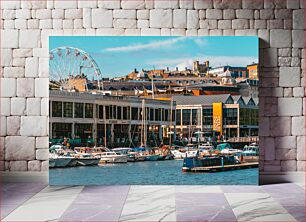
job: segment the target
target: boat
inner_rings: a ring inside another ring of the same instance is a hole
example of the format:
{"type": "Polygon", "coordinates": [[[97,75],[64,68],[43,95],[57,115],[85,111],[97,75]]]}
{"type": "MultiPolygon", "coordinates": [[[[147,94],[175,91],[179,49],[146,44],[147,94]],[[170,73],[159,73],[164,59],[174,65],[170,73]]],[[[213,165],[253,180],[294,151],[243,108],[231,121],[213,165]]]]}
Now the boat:
{"type": "Polygon", "coordinates": [[[173,158],[176,159],[182,159],[186,157],[190,157],[190,158],[198,156],[197,155],[198,151],[196,150],[182,151],[184,150],[171,150],[171,154],[173,154],[173,158]]]}
{"type": "Polygon", "coordinates": [[[248,146],[247,144],[243,149],[242,152],[243,157],[244,156],[259,156],[259,146],[256,144],[254,143],[248,146]]]}
{"type": "Polygon", "coordinates": [[[184,159],[182,170],[184,172],[188,172],[195,168],[204,167],[220,166],[229,165],[233,165],[241,163],[232,155],[224,155],[220,156],[212,156],[200,158],[201,157],[185,158],[184,159]]]}
{"type": "Polygon", "coordinates": [[[121,148],[115,148],[111,150],[113,151],[120,155],[127,155],[127,162],[134,162],[136,161],[136,157],[135,152],[132,152],[134,151],[130,148],[123,147],[121,148]]]}
{"type": "Polygon", "coordinates": [[[236,155],[241,153],[243,151],[236,149],[228,148],[224,148],[226,149],[221,150],[221,154],[232,155],[236,155]]]}
{"type": "Polygon", "coordinates": [[[53,168],[64,167],[68,166],[68,165],[74,158],[69,157],[61,156],[55,153],[51,153],[53,154],[50,154],[49,159],[49,168],[53,168]]]}
{"type": "Polygon", "coordinates": [[[77,161],[77,165],[80,166],[91,166],[98,165],[100,160],[100,158],[98,157],[96,157],[88,153],[83,153],[81,154],[82,155],[78,154],[77,161]]]}
{"type": "Polygon", "coordinates": [[[117,154],[116,152],[112,151],[108,152],[105,152],[100,155],[101,161],[101,162],[108,163],[127,163],[128,158],[127,155],[125,155],[117,154]]]}
{"type": "Polygon", "coordinates": [[[145,159],[143,160],[148,161],[157,161],[159,157],[159,155],[144,155],[145,157],[145,159]]]}

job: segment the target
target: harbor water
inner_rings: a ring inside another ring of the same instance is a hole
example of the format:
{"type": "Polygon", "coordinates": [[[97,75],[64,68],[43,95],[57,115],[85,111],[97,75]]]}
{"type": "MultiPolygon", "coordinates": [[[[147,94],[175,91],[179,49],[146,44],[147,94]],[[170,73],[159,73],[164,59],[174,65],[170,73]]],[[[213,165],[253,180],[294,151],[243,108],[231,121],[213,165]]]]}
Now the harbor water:
{"type": "Polygon", "coordinates": [[[121,164],[108,164],[101,166],[83,167],[61,168],[50,169],[49,174],[49,181],[50,185],[258,185],[258,177],[259,173],[257,168],[210,173],[183,173],[181,170],[182,164],[182,160],[171,160],[167,161],[150,161],[121,164]]]}

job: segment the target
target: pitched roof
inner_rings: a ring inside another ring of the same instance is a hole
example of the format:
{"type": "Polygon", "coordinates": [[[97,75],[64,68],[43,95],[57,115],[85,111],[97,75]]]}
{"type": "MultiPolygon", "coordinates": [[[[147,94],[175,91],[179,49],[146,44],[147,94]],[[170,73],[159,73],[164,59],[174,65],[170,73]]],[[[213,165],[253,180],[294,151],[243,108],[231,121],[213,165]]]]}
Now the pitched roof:
{"type": "Polygon", "coordinates": [[[230,98],[232,101],[232,96],[229,94],[219,94],[217,95],[205,95],[197,96],[185,95],[181,95],[173,96],[173,101],[177,102],[176,103],[176,105],[197,105],[210,104],[218,102],[226,103],[230,98]]]}

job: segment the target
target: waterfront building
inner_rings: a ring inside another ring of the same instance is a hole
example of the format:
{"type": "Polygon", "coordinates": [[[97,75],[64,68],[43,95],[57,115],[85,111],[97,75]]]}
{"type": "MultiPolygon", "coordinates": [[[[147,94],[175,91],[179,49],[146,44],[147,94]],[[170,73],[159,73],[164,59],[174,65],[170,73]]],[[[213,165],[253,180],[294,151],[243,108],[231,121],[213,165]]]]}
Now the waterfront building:
{"type": "Polygon", "coordinates": [[[236,78],[240,77],[243,78],[247,78],[247,68],[245,67],[240,67],[226,66],[222,66],[220,67],[210,68],[212,69],[208,70],[208,74],[209,76],[222,77],[222,76],[228,69],[231,73],[232,77],[236,78]]]}
{"type": "Polygon", "coordinates": [[[185,95],[173,96],[173,101],[176,101],[176,132],[179,137],[184,138],[195,138],[199,136],[204,137],[223,137],[224,139],[246,137],[258,137],[258,104],[251,98],[244,98],[241,96],[232,96],[229,94],[222,94],[220,95],[183,96],[185,95]]]}
{"type": "Polygon", "coordinates": [[[253,63],[255,64],[247,65],[247,67],[248,75],[250,79],[253,79],[258,80],[258,65],[257,63],[253,63]]]}
{"type": "Polygon", "coordinates": [[[50,137],[53,141],[57,141],[65,137],[69,138],[79,145],[85,145],[89,141],[94,144],[99,145],[104,145],[106,141],[108,147],[125,146],[138,146],[145,142],[148,145],[159,145],[168,135],[169,127],[173,118],[173,124],[175,124],[175,112],[170,109],[175,110],[175,105],[171,105],[171,101],[160,101],[149,99],[145,99],[134,97],[107,96],[99,94],[61,91],[52,91],[51,89],[49,98],[50,102],[49,107],[50,111],[49,132],[50,137]],[[146,138],[143,138],[143,131],[146,127],[146,138]],[[145,117],[143,118],[143,110],[145,110],[145,117]],[[173,117],[169,116],[173,113],[173,117]]]}

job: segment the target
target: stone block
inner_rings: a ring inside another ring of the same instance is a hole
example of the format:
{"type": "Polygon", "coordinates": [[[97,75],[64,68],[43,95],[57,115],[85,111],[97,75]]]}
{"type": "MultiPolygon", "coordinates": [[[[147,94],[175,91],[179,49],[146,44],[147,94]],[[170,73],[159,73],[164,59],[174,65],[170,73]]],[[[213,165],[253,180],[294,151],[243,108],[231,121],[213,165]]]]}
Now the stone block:
{"type": "Polygon", "coordinates": [[[281,48],[279,49],[278,50],[278,56],[286,57],[290,57],[291,55],[291,48],[281,48]]]}
{"type": "Polygon", "coordinates": [[[261,9],[260,12],[260,19],[264,19],[265,20],[270,19],[274,19],[274,13],[273,9],[261,9]]]}
{"type": "Polygon", "coordinates": [[[49,149],[37,149],[36,152],[36,159],[39,160],[48,160],[49,158],[49,149]]]}
{"type": "Polygon", "coordinates": [[[13,57],[16,58],[20,58],[31,57],[33,54],[33,50],[31,49],[14,49],[13,52],[13,57]]]}
{"type": "Polygon", "coordinates": [[[39,98],[29,98],[27,99],[26,108],[26,112],[28,116],[39,116],[40,114],[41,103],[41,99],[39,98]]]}
{"type": "Polygon", "coordinates": [[[304,97],[305,95],[305,88],[303,87],[294,87],[293,90],[293,96],[296,97],[304,97]]]}
{"type": "Polygon", "coordinates": [[[124,35],[124,29],[114,28],[99,28],[101,29],[97,29],[96,34],[97,35],[113,36],[120,35],[118,36],[123,35],[124,35]]]}
{"type": "Polygon", "coordinates": [[[291,171],[296,171],[297,169],[297,161],[295,160],[285,160],[281,161],[281,171],[286,171],[284,172],[291,171]]]}
{"type": "Polygon", "coordinates": [[[32,29],[34,30],[20,30],[20,34],[19,45],[21,48],[35,48],[40,47],[40,30],[36,30],[32,29]]]}
{"type": "Polygon", "coordinates": [[[270,134],[270,127],[269,118],[265,117],[261,117],[260,119],[259,117],[259,136],[269,136],[270,134]]]}
{"type": "Polygon", "coordinates": [[[46,161],[42,161],[41,164],[41,171],[49,171],[49,162],[47,159],[46,161]]]}
{"type": "Polygon", "coordinates": [[[66,9],[65,12],[65,18],[68,19],[81,19],[83,15],[82,9],[66,9]]]}
{"type": "Polygon", "coordinates": [[[292,117],[292,135],[297,136],[301,136],[305,135],[305,117],[303,116],[300,116],[296,117],[292,117]]]}
{"type": "Polygon", "coordinates": [[[186,36],[197,36],[198,32],[197,34],[197,29],[189,29],[187,30],[186,31],[186,36]]]}
{"type": "Polygon", "coordinates": [[[265,137],[264,140],[264,148],[265,160],[275,160],[275,151],[274,138],[269,137],[265,137]]]}
{"type": "Polygon", "coordinates": [[[275,156],[277,161],[278,160],[295,160],[296,158],[297,152],[296,154],[296,149],[276,149],[275,156]]]}
{"type": "Polygon", "coordinates": [[[145,20],[149,19],[149,10],[137,10],[137,20],[145,20]]]}
{"type": "Polygon", "coordinates": [[[16,19],[15,22],[15,29],[26,29],[27,27],[27,20],[25,19],[16,19]]]}
{"type": "Polygon", "coordinates": [[[303,30],[293,30],[292,33],[292,46],[295,48],[304,48],[305,44],[305,31],[303,30]]]}
{"type": "Polygon", "coordinates": [[[53,9],[52,12],[52,18],[55,19],[64,19],[64,15],[65,11],[62,9],[53,9]]]}
{"type": "Polygon", "coordinates": [[[273,165],[265,164],[264,167],[264,172],[279,172],[281,168],[281,167],[277,165],[273,165]]]}
{"type": "Polygon", "coordinates": [[[120,1],[116,0],[98,0],[98,6],[99,8],[110,9],[120,9],[121,5],[120,7],[120,1]]]}
{"type": "Polygon", "coordinates": [[[14,12],[16,12],[15,16],[17,17],[15,18],[22,19],[30,19],[31,17],[31,10],[27,9],[18,9],[14,12]]]}
{"type": "Polygon", "coordinates": [[[299,29],[304,30],[306,26],[305,25],[305,19],[304,10],[302,9],[298,10],[294,10],[293,13],[293,29],[299,29]]]}
{"type": "Polygon", "coordinates": [[[302,98],[278,98],[278,115],[281,116],[298,116],[302,115],[302,98]]]}
{"type": "Polygon", "coordinates": [[[48,97],[49,95],[49,78],[36,78],[35,81],[35,97],[48,97]]]}
{"type": "Polygon", "coordinates": [[[169,28],[162,28],[161,31],[161,36],[170,36],[171,34],[171,29],[169,28]]]}
{"type": "Polygon", "coordinates": [[[3,137],[7,135],[7,117],[3,116],[0,116],[0,124],[1,122],[0,127],[0,136],[3,137]]]}
{"type": "Polygon", "coordinates": [[[145,7],[145,1],[143,0],[121,0],[121,7],[124,9],[144,9],[145,7]]]}
{"type": "Polygon", "coordinates": [[[98,5],[96,0],[88,0],[84,1],[80,0],[82,1],[78,1],[78,8],[91,8],[89,9],[93,8],[97,8],[98,5]]]}
{"type": "MultiPolygon", "coordinates": [[[[271,117],[270,120],[270,135],[273,136],[279,136],[277,137],[286,136],[290,136],[291,134],[291,117],[271,117]]],[[[278,144],[275,140],[275,145],[277,148],[281,148],[277,146],[279,145],[278,144]]],[[[284,147],[287,148],[291,148],[289,147],[284,147]]]]}
{"type": "Polygon", "coordinates": [[[26,9],[37,9],[46,8],[47,6],[47,2],[45,1],[27,0],[29,1],[21,1],[21,8],[26,9]]]}
{"type": "Polygon", "coordinates": [[[154,7],[157,9],[175,9],[179,8],[179,1],[177,0],[167,1],[169,0],[157,0],[159,1],[154,1],[154,7]]]}
{"type": "Polygon", "coordinates": [[[12,20],[16,18],[16,10],[3,9],[2,14],[2,19],[7,20],[12,20]]]}
{"type": "Polygon", "coordinates": [[[161,34],[161,30],[156,28],[144,28],[142,29],[141,30],[141,36],[159,36],[161,34]]]}
{"type": "Polygon", "coordinates": [[[23,67],[4,67],[3,76],[6,78],[10,78],[14,77],[19,78],[24,77],[25,71],[23,67]]]}
{"type": "MultiPolygon", "coordinates": [[[[269,30],[261,29],[259,30],[258,30],[259,46],[261,48],[268,48],[269,46],[269,30]]],[[[262,53],[261,56],[264,56],[262,53]]],[[[256,27],[256,22],[255,25],[256,27]]]]}
{"type": "Polygon", "coordinates": [[[11,102],[10,98],[0,98],[0,112],[1,116],[10,116],[10,110],[11,102]]]}
{"type": "Polygon", "coordinates": [[[149,20],[137,20],[137,28],[148,28],[149,26],[149,20]]]}
{"type": "Polygon", "coordinates": [[[5,137],[0,137],[0,160],[3,161],[5,157],[4,158],[4,153],[5,141],[5,137]]]}
{"type": "Polygon", "coordinates": [[[47,133],[48,125],[48,121],[47,117],[43,116],[22,116],[21,119],[21,123],[20,134],[23,136],[47,136],[48,132],[47,133]]]}
{"type": "Polygon", "coordinates": [[[290,9],[299,9],[300,3],[299,5],[300,1],[301,0],[287,0],[287,8],[290,9]]]}
{"type": "Polygon", "coordinates": [[[267,23],[267,28],[270,29],[284,29],[284,20],[279,19],[277,20],[268,20],[267,23]]]}
{"type": "Polygon", "coordinates": [[[10,161],[9,164],[8,168],[10,172],[11,171],[27,171],[27,161],[10,161]]]}
{"type": "Polygon", "coordinates": [[[19,46],[18,39],[19,35],[18,30],[7,29],[5,30],[1,30],[1,48],[18,48],[19,46]]]}
{"type": "Polygon", "coordinates": [[[297,145],[296,140],[296,136],[284,136],[280,137],[275,137],[275,147],[278,149],[296,149],[297,145]]]}
{"type": "Polygon", "coordinates": [[[114,27],[117,28],[130,28],[128,29],[136,28],[136,19],[114,19],[114,27]]]}
{"type": "Polygon", "coordinates": [[[271,47],[283,48],[287,47],[291,47],[291,31],[289,30],[285,30],[277,29],[275,30],[271,30],[270,33],[270,43],[271,47]]]}
{"type": "Polygon", "coordinates": [[[1,1],[1,9],[20,9],[21,6],[20,1],[1,1]]]}
{"type": "Polygon", "coordinates": [[[0,85],[1,83],[1,87],[0,89],[1,91],[1,95],[2,99],[4,97],[12,97],[16,96],[16,79],[14,78],[1,78],[0,85]]]}
{"type": "Polygon", "coordinates": [[[292,17],[292,10],[288,9],[276,9],[275,12],[275,18],[278,19],[291,19],[292,17]]]}
{"type": "Polygon", "coordinates": [[[223,12],[223,19],[227,20],[228,19],[235,19],[236,18],[235,11],[236,10],[230,9],[224,9],[223,12]]]}
{"type": "Polygon", "coordinates": [[[213,1],[211,0],[202,0],[204,1],[200,0],[202,1],[194,1],[194,8],[197,9],[204,9],[213,8],[213,1]]]}
{"type": "Polygon", "coordinates": [[[245,19],[236,19],[232,20],[232,28],[235,29],[248,29],[249,27],[249,20],[245,19]]]}
{"type": "Polygon", "coordinates": [[[113,13],[113,18],[132,19],[136,19],[136,10],[121,10],[117,9],[119,10],[114,10],[113,13]]]}
{"type": "Polygon", "coordinates": [[[190,29],[198,29],[199,27],[199,15],[197,10],[187,10],[187,28],[190,29]]]}
{"type": "Polygon", "coordinates": [[[215,9],[207,9],[206,12],[206,18],[209,19],[222,19],[223,14],[222,11],[223,10],[215,9]]]}
{"type": "Polygon", "coordinates": [[[11,99],[11,115],[25,115],[26,103],[26,102],[25,98],[17,97],[11,99]]]}
{"type": "Polygon", "coordinates": [[[34,137],[16,136],[7,136],[5,139],[5,160],[34,160],[35,158],[35,141],[34,137]]]}
{"type": "Polygon", "coordinates": [[[40,171],[41,169],[41,164],[39,160],[32,160],[34,161],[29,161],[28,164],[28,171],[40,171]]]}
{"type": "MultiPolygon", "coordinates": [[[[20,134],[20,117],[18,116],[11,116],[7,117],[7,135],[10,136],[16,136],[20,134]]],[[[2,120],[1,123],[2,124],[3,124],[2,120]]]]}
{"type": "Polygon", "coordinates": [[[278,65],[281,67],[290,67],[291,63],[291,59],[293,58],[290,57],[279,57],[278,60],[278,65]]]}
{"type": "Polygon", "coordinates": [[[31,58],[26,58],[25,71],[25,77],[37,77],[38,75],[38,58],[36,57],[29,57],[31,58]]]}
{"type": "Polygon", "coordinates": [[[184,29],[171,29],[171,36],[185,36],[186,34],[186,30],[184,29]]]}
{"type": "Polygon", "coordinates": [[[253,19],[254,17],[254,10],[248,9],[240,9],[236,10],[236,17],[239,19],[253,19]]]}
{"type": "Polygon", "coordinates": [[[300,161],[304,161],[306,160],[305,149],[305,138],[306,140],[305,136],[298,136],[297,139],[297,160],[300,161]]]}
{"type": "Polygon", "coordinates": [[[305,172],[306,170],[306,162],[304,161],[297,161],[297,171],[301,171],[305,172]]]}
{"type": "Polygon", "coordinates": [[[150,27],[153,28],[172,28],[172,10],[154,9],[155,10],[150,10],[150,27]]]}
{"type": "Polygon", "coordinates": [[[18,78],[17,81],[17,96],[20,97],[33,97],[34,95],[34,79],[32,78],[18,78]]]}
{"type": "Polygon", "coordinates": [[[264,4],[263,5],[264,1],[262,0],[242,0],[242,8],[245,9],[259,9],[263,8],[264,4]]]}
{"type": "Polygon", "coordinates": [[[84,8],[83,11],[83,27],[86,28],[91,28],[92,26],[92,10],[90,9],[84,8]]]}
{"type": "Polygon", "coordinates": [[[186,9],[177,9],[173,10],[173,27],[176,28],[186,28],[187,26],[187,13],[186,9]]]}
{"type": "Polygon", "coordinates": [[[49,59],[47,58],[39,58],[38,74],[40,78],[41,77],[44,78],[49,77],[49,59]]]}
{"type": "Polygon", "coordinates": [[[268,48],[263,50],[263,58],[264,56],[263,65],[266,67],[276,67],[277,65],[277,49],[275,48],[268,48]]]}
{"type": "Polygon", "coordinates": [[[187,0],[179,0],[179,7],[182,9],[193,9],[193,1],[187,0]]]}
{"type": "Polygon", "coordinates": [[[77,0],[72,0],[68,1],[54,1],[54,8],[65,9],[70,9],[77,8],[78,5],[77,0]]]}
{"type": "Polygon", "coordinates": [[[52,13],[51,9],[39,9],[35,11],[35,16],[36,14],[35,18],[40,19],[51,19],[52,17],[52,13]]]}
{"type": "Polygon", "coordinates": [[[41,115],[44,116],[49,116],[49,102],[48,98],[42,98],[41,101],[41,115]]]}
{"type": "Polygon", "coordinates": [[[71,19],[67,19],[63,20],[63,29],[73,29],[73,20],[71,19]]]}
{"type": "Polygon", "coordinates": [[[284,88],[284,97],[293,97],[293,92],[292,88],[284,88]]]}
{"type": "Polygon", "coordinates": [[[36,137],[36,149],[48,149],[49,147],[49,137],[36,137]]]}
{"type": "Polygon", "coordinates": [[[219,9],[236,9],[241,8],[241,0],[215,0],[213,1],[214,3],[214,8],[219,9]]]}
{"type": "Polygon", "coordinates": [[[219,20],[218,23],[218,29],[231,29],[232,25],[231,20],[219,20]]]}
{"type": "Polygon", "coordinates": [[[292,20],[290,19],[285,19],[284,22],[284,29],[292,29],[292,20]]]}
{"type": "Polygon", "coordinates": [[[95,28],[103,28],[112,27],[113,25],[113,14],[111,10],[101,9],[93,9],[92,12],[92,27],[95,28]]]}
{"type": "Polygon", "coordinates": [[[288,87],[296,87],[300,86],[300,82],[301,70],[299,67],[280,67],[279,78],[279,86],[288,87]]]}
{"type": "Polygon", "coordinates": [[[6,30],[11,29],[15,29],[15,24],[14,20],[4,20],[3,23],[2,27],[6,30]]]}

